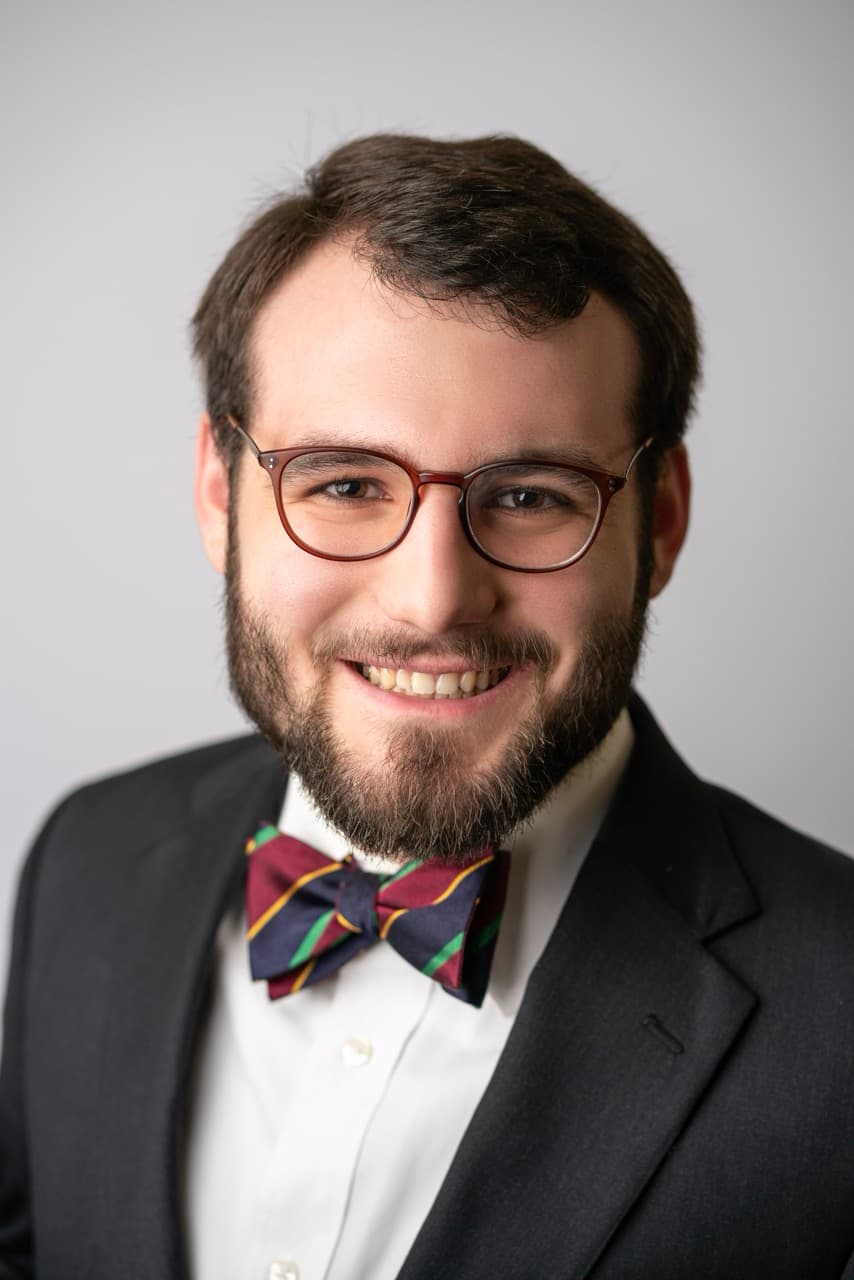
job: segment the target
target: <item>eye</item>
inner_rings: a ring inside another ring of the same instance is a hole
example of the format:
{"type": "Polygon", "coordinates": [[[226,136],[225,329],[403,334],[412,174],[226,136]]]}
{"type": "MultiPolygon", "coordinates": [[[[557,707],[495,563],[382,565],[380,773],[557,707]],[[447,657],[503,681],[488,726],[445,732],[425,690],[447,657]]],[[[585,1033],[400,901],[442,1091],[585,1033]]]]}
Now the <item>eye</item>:
{"type": "MultiPolygon", "coordinates": [[[[531,540],[539,538],[558,539],[560,543],[535,554],[558,562],[565,557],[565,545],[581,546],[595,524],[599,509],[599,495],[595,484],[589,477],[569,466],[542,466],[520,463],[487,469],[477,478],[469,491],[469,518],[476,538],[493,546],[495,538],[525,539],[528,547],[525,555],[531,555],[531,540]]],[[[519,553],[511,547],[501,549],[499,557],[512,562],[519,553]]]]}
{"type": "Polygon", "coordinates": [[[494,498],[494,505],[501,509],[506,509],[530,511],[538,510],[565,502],[555,495],[543,490],[530,488],[516,488],[497,493],[494,498]]]}
{"type": "Polygon", "coordinates": [[[342,450],[311,452],[294,457],[284,469],[280,481],[282,498],[286,505],[297,503],[309,503],[333,506],[373,505],[406,496],[410,487],[408,477],[396,464],[371,456],[342,450]]]}
{"type": "Polygon", "coordinates": [[[334,498],[339,498],[347,500],[355,500],[371,498],[379,498],[383,496],[376,482],[363,478],[354,477],[338,479],[317,488],[315,492],[334,498]]]}
{"type": "Polygon", "coordinates": [[[499,490],[492,495],[488,505],[502,512],[534,513],[558,509],[566,509],[572,506],[572,501],[569,495],[548,489],[518,486],[499,490]]]}

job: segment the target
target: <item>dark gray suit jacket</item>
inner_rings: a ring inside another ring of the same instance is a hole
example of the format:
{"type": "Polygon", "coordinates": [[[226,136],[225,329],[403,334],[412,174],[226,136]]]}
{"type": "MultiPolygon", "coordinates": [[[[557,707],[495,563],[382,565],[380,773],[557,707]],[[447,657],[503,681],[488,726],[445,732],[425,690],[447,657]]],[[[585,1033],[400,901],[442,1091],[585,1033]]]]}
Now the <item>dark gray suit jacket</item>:
{"type": "MultiPolygon", "coordinates": [[[[701,783],[674,754],[643,705],[634,701],[637,746],[614,804],[532,978],[507,1046],[401,1275],[401,1280],[547,1280],[834,1280],[854,1278],[854,864],[795,833],[735,797],[701,783]]],[[[185,1092],[218,921],[241,885],[243,842],[258,820],[277,815],[285,782],[270,748],[253,737],[196,751],[84,789],[60,806],[37,841],[24,872],[16,924],[0,1095],[0,1278],[170,1280],[186,1275],[181,1224],[181,1155],[185,1092]]]]}

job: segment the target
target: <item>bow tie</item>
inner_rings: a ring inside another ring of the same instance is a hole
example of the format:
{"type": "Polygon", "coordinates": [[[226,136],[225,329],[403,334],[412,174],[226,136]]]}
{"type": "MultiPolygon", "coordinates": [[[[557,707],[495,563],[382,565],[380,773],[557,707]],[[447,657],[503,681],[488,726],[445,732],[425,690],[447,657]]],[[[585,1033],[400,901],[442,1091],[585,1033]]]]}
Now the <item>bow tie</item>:
{"type": "Polygon", "coordinates": [[[412,966],[441,984],[449,993],[479,1007],[484,997],[507,886],[509,853],[483,849],[463,868],[413,860],[392,874],[380,875],[361,870],[351,855],[339,862],[267,825],[248,843],[247,896],[248,936],[252,977],[267,980],[270,999],[282,997],[323,979],[371,944],[385,938],[412,966]]]}

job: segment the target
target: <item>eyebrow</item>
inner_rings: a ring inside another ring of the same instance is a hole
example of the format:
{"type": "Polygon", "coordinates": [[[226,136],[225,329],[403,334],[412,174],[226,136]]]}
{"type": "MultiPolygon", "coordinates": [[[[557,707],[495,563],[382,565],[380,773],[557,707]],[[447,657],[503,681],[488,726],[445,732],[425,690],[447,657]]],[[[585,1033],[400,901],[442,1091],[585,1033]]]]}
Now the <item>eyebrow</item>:
{"type": "MultiPolygon", "coordinates": [[[[519,460],[549,464],[581,465],[594,469],[608,471],[602,460],[583,446],[570,444],[565,447],[551,446],[535,446],[517,450],[508,450],[498,454],[485,454],[466,470],[470,471],[488,463],[501,463],[519,460]]],[[[287,447],[292,449],[305,448],[324,448],[386,453],[398,458],[416,471],[437,468],[433,466],[427,469],[423,460],[417,460],[410,451],[394,442],[365,436],[360,433],[346,434],[323,431],[323,438],[307,437],[287,447]]]]}

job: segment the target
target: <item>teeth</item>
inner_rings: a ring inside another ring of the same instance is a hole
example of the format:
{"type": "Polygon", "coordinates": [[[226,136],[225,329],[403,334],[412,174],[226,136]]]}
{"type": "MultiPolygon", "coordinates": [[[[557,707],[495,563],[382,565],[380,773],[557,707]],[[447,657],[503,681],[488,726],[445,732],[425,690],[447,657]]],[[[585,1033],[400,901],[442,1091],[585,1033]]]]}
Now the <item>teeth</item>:
{"type": "Polygon", "coordinates": [[[425,698],[468,698],[497,684],[506,673],[506,669],[470,670],[463,672],[445,672],[435,675],[428,673],[363,664],[361,668],[363,676],[376,686],[387,691],[425,698]]]}

